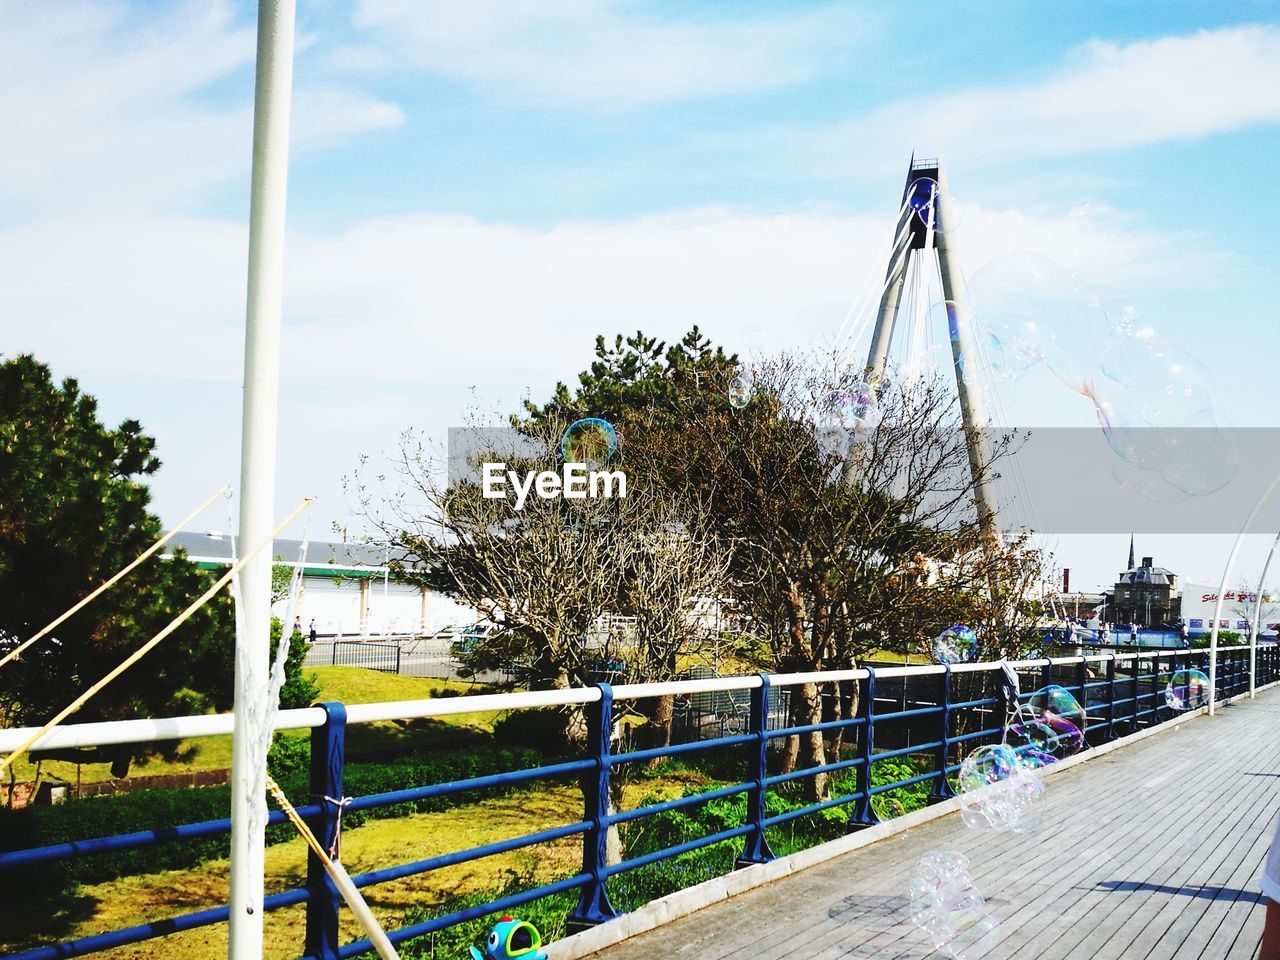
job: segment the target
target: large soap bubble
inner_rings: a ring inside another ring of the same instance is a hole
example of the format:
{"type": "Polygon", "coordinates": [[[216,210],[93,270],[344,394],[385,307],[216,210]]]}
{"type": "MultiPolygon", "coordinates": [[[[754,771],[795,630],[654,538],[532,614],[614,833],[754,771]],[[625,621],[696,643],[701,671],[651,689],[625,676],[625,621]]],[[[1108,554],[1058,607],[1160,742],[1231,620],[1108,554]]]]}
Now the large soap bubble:
{"type": "Polygon", "coordinates": [[[1196,669],[1184,669],[1175,671],[1165,689],[1165,700],[1168,707],[1179,712],[1197,709],[1208,704],[1212,693],[1209,678],[1203,671],[1196,669]]]}
{"type": "Polygon", "coordinates": [[[600,469],[611,459],[618,449],[618,436],[613,426],[608,422],[599,418],[585,418],[574,422],[568,428],[562,438],[560,446],[564,460],[568,463],[583,463],[591,469],[600,469]]]}
{"type": "Polygon", "coordinates": [[[965,951],[998,928],[998,923],[988,910],[984,898],[974,885],[969,870],[969,861],[963,854],[948,852],[934,852],[923,855],[918,862],[909,886],[909,910],[913,922],[925,932],[937,950],[959,960],[963,960],[965,951]]]}
{"type": "Polygon", "coordinates": [[[978,747],[968,755],[962,763],[957,780],[963,822],[972,829],[995,832],[1030,832],[1039,824],[1039,800],[1044,791],[1043,783],[1012,747],[1003,743],[978,747]]]}
{"type": "Polygon", "coordinates": [[[1093,368],[1108,322],[1099,300],[1084,290],[1077,280],[1048,258],[1020,250],[1001,255],[984,266],[973,278],[968,288],[980,353],[984,353],[995,376],[1012,379],[1043,363],[1061,382],[1078,391],[1093,368]]]}
{"type": "Polygon", "coordinates": [[[953,625],[940,633],[933,641],[931,652],[936,662],[952,664],[972,660],[977,650],[977,636],[971,628],[963,625],[953,625]]]}
{"type": "Polygon", "coordinates": [[[1116,473],[1121,485],[1159,502],[1175,503],[1188,497],[1209,495],[1225,486],[1235,475],[1238,459],[1230,433],[1220,428],[1208,373],[1191,354],[1139,320],[1133,308],[1120,308],[1105,343],[1101,363],[1102,377],[1089,379],[1080,390],[1093,402],[1097,418],[1111,448],[1122,463],[1116,473]]]}

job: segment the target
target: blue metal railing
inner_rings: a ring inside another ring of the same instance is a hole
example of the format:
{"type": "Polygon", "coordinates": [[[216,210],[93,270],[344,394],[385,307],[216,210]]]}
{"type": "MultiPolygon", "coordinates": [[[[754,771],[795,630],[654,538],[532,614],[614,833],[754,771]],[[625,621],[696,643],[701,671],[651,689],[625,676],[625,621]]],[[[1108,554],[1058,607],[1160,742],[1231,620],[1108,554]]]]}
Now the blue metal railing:
{"type": "MultiPolygon", "coordinates": [[[[870,801],[877,795],[928,782],[930,803],[952,796],[951,780],[968,745],[1000,740],[1007,715],[1018,706],[999,684],[1000,665],[873,668],[822,675],[820,682],[858,683],[856,716],[769,729],[770,705],[779,685],[798,685],[800,679],[762,675],[731,683],[751,683],[749,729],[742,734],[614,754],[614,688],[597,684],[598,698],[586,705],[588,737],[585,757],[533,768],[352,798],[346,809],[363,810],[505,786],[574,777],[583,785],[584,807],[581,820],[487,844],[355,875],[355,885],[366,887],[577,835],[584,837],[581,869],[574,875],[388,932],[396,944],[553,894],[577,890],[580,898],[569,920],[571,930],[603,922],[617,915],[607,893],[611,877],[725,841],[742,840],[738,867],[772,860],[767,830],[834,807],[851,806],[850,828],[861,829],[880,822],[870,801]],[[744,780],[705,792],[622,811],[610,810],[610,783],[613,771],[625,764],[725,748],[740,751],[748,766],[744,780]],[[611,827],[737,795],[746,795],[746,816],[742,824],[610,864],[607,838],[611,827]],[[808,769],[769,773],[769,745],[792,736],[817,733],[851,736],[852,754],[808,769]],[[788,783],[845,770],[854,773],[854,791],[768,816],[769,791],[788,783]],[[876,785],[874,764],[909,756],[929,759],[930,770],[876,785]],[[877,695],[877,678],[901,679],[901,699],[877,695]],[[897,739],[899,745],[877,750],[877,735],[897,739]]],[[[1174,717],[1165,703],[1165,686],[1174,670],[1194,668],[1208,672],[1208,651],[1190,650],[1057,659],[1018,665],[1022,702],[1048,684],[1058,684],[1076,696],[1088,716],[1086,739],[1094,746],[1174,717]]],[[[322,704],[325,721],[311,731],[310,787],[313,803],[297,807],[326,849],[337,839],[341,808],[327,799],[343,797],[347,711],[341,703],[322,704]]],[[[270,895],[263,902],[267,912],[306,903],[306,960],[354,957],[371,949],[367,940],[338,943],[339,894],[316,857],[310,854],[305,885],[270,895]]],[[[224,819],[0,853],[0,876],[27,866],[229,833],[231,824],[224,819]]],[[[228,920],[228,908],[218,907],[11,954],[15,960],[47,960],[80,956],[228,920]]],[[[1249,691],[1248,648],[1231,648],[1219,651],[1217,699],[1226,700],[1249,691]]],[[[1257,650],[1256,686],[1280,682],[1280,648],[1269,646],[1257,650]]],[[[629,700],[679,690],[681,683],[626,688],[629,700]]],[[[271,813],[269,824],[284,823],[283,814],[271,813]]]]}

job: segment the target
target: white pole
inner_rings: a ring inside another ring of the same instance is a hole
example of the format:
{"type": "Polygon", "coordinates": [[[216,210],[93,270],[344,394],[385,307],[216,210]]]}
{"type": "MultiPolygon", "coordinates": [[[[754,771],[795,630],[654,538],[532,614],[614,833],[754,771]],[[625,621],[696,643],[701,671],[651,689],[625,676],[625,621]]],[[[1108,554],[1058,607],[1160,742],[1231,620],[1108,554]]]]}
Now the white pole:
{"type": "MultiPolygon", "coordinates": [[[[239,534],[241,543],[256,543],[272,532],[274,511],[283,258],[289,122],[295,18],[295,0],[259,0],[246,319],[239,534]]],[[[263,955],[264,828],[267,808],[251,740],[261,732],[250,728],[247,705],[267,690],[272,550],[263,550],[244,570],[239,584],[245,631],[236,660],[231,813],[232,818],[228,956],[233,960],[259,960],[263,955]]]]}
{"type": "Polygon", "coordinates": [[[1208,712],[1210,716],[1214,715],[1216,698],[1217,657],[1219,626],[1226,588],[1234,562],[1245,536],[1262,506],[1270,497],[1280,483],[1280,474],[1277,474],[1255,504],[1248,515],[1234,543],[1223,572],[1215,605],[1211,631],[1209,684],[1211,693],[1208,712]]]}
{"type": "Polygon", "coordinates": [[[1251,699],[1256,698],[1256,655],[1257,639],[1265,589],[1266,580],[1270,565],[1280,543],[1280,533],[1278,533],[1272,544],[1262,570],[1260,578],[1257,596],[1255,601],[1250,632],[1249,646],[1250,650],[1250,679],[1249,694],[1251,699]]]}

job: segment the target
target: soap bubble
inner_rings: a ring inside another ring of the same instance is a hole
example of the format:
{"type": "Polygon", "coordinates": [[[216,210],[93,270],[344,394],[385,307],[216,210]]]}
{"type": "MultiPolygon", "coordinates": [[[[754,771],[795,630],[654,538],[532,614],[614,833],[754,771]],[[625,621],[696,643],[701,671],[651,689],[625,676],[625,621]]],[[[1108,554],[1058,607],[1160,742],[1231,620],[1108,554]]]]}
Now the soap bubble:
{"type": "Polygon", "coordinates": [[[1196,669],[1181,669],[1173,674],[1165,690],[1165,701],[1169,708],[1179,712],[1197,709],[1208,704],[1210,699],[1212,690],[1208,677],[1203,671],[1196,669]]]}
{"type": "Polygon", "coordinates": [[[1044,792],[1043,784],[1030,765],[1024,763],[1013,747],[1003,743],[978,747],[962,761],[956,785],[961,799],[962,820],[972,829],[996,832],[1031,832],[1038,825],[1039,815],[1038,799],[1044,792]]]}
{"type": "Polygon", "coordinates": [[[563,436],[560,446],[564,460],[568,463],[582,463],[593,469],[600,469],[613,457],[618,447],[618,436],[613,426],[605,420],[597,418],[585,418],[572,423],[563,436]]]}
{"type": "Polygon", "coordinates": [[[1030,706],[1022,705],[1015,719],[1005,730],[1005,743],[1012,747],[1024,763],[1034,768],[1068,757],[1080,751],[1086,744],[1084,733],[1071,721],[1046,713],[1037,715],[1030,706]]]}
{"type": "Polygon", "coordinates": [[[1069,722],[1079,729],[1084,729],[1087,724],[1086,712],[1074,695],[1065,688],[1055,683],[1034,692],[1027,703],[1035,713],[1042,717],[1046,715],[1056,717],[1069,722]]]}
{"type": "Polygon", "coordinates": [[[736,409],[741,409],[747,406],[752,397],[752,386],[748,377],[742,373],[736,373],[729,381],[727,391],[728,400],[731,406],[736,409]]]}
{"type": "Polygon", "coordinates": [[[998,928],[998,924],[988,911],[983,897],[974,885],[970,875],[968,859],[958,852],[926,853],[918,862],[909,887],[909,910],[912,921],[925,932],[937,950],[945,951],[949,956],[963,960],[964,951],[998,928]]]}
{"type": "Polygon", "coordinates": [[[864,380],[858,380],[832,391],[828,404],[830,420],[837,425],[857,428],[859,425],[872,423],[879,417],[879,408],[875,389],[864,380]]]}
{"type": "Polygon", "coordinates": [[[956,663],[971,660],[975,654],[977,645],[977,636],[973,630],[964,625],[954,625],[946,629],[934,639],[931,652],[935,660],[941,663],[956,663]]]}
{"type": "Polygon", "coordinates": [[[871,797],[871,808],[879,820],[889,820],[903,816],[907,812],[904,805],[897,798],[884,794],[871,797]]]}
{"type": "Polygon", "coordinates": [[[950,193],[943,191],[935,179],[928,177],[920,177],[913,180],[907,188],[906,201],[908,205],[917,215],[921,224],[927,228],[931,227],[936,232],[952,233],[962,220],[962,208],[950,193]]]}

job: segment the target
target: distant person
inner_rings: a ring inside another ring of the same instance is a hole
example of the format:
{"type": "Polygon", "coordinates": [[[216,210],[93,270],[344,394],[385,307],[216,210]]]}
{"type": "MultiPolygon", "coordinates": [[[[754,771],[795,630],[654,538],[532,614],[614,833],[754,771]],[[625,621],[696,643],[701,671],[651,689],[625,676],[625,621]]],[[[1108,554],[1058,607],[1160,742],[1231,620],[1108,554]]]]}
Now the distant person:
{"type": "Polygon", "coordinates": [[[1280,816],[1277,816],[1276,829],[1260,883],[1261,890],[1268,900],[1259,960],[1280,960],[1280,816]]]}
{"type": "Polygon", "coordinates": [[[1184,621],[1180,627],[1180,634],[1182,646],[1185,648],[1190,648],[1189,637],[1189,625],[1184,621]]]}
{"type": "Polygon", "coordinates": [[[310,620],[308,634],[310,643],[314,645],[317,639],[317,630],[314,618],[310,620]]]}
{"type": "Polygon", "coordinates": [[[1131,623],[1130,638],[1131,644],[1136,646],[1138,642],[1138,625],[1135,623],[1131,623]]]}
{"type": "Polygon", "coordinates": [[[302,635],[302,626],[300,616],[295,616],[295,620],[294,620],[292,636],[299,637],[302,635]]]}

